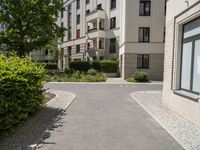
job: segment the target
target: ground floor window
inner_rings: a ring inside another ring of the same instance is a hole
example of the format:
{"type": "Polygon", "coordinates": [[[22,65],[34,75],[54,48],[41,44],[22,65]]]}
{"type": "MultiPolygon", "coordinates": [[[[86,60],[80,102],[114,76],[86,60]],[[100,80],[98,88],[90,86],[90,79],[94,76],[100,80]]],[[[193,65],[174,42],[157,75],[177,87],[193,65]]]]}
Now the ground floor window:
{"type": "Polygon", "coordinates": [[[200,92],[200,18],[198,18],[188,23],[183,26],[183,38],[181,64],[181,73],[180,77],[181,79],[180,84],[180,88],[183,90],[190,91],[190,92],[199,94],[200,92]]]}
{"type": "Polygon", "coordinates": [[[112,38],[114,39],[110,39],[110,53],[116,53],[116,47],[117,43],[116,38],[112,38]]]}
{"type": "Polygon", "coordinates": [[[148,69],[149,67],[149,54],[138,54],[137,57],[137,68],[140,69],[148,69]]]}

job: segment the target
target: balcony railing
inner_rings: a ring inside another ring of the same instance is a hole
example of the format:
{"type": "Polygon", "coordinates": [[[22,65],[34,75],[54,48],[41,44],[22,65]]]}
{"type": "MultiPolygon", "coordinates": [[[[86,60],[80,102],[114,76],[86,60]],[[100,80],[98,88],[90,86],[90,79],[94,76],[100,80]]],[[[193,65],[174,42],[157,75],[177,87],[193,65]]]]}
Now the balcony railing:
{"type": "Polygon", "coordinates": [[[105,11],[101,8],[96,8],[96,9],[85,15],[87,16],[91,15],[99,11],[105,11]]]}
{"type": "MultiPolygon", "coordinates": [[[[89,28],[88,33],[95,32],[97,31],[97,27],[91,29],[90,30],[89,28]]],[[[105,29],[101,27],[101,28],[98,29],[104,31],[104,30],[105,29]]]]}

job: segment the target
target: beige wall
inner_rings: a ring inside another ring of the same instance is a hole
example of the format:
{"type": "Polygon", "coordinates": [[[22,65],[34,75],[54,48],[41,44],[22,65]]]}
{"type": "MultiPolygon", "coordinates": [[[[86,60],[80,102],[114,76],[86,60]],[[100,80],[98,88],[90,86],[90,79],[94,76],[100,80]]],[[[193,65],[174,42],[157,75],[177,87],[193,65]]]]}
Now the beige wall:
{"type": "Polygon", "coordinates": [[[124,74],[124,78],[127,78],[131,76],[138,71],[143,71],[147,73],[150,80],[162,80],[163,78],[163,64],[164,54],[162,53],[153,54],[149,54],[150,59],[149,64],[150,68],[148,69],[137,69],[137,61],[134,60],[137,60],[137,52],[136,54],[132,53],[126,53],[122,55],[123,57],[123,61],[122,65],[124,66],[123,68],[124,74]]]}
{"type": "Polygon", "coordinates": [[[199,16],[200,16],[200,3],[197,4],[198,0],[189,0],[189,5],[182,0],[169,0],[167,4],[167,8],[166,31],[165,57],[164,64],[165,68],[164,69],[164,77],[163,100],[163,104],[169,108],[176,112],[193,123],[199,126],[200,126],[200,106],[199,102],[195,102],[190,98],[185,98],[185,95],[180,96],[174,93],[174,91],[178,91],[179,93],[180,69],[180,58],[182,30],[182,25],[195,18],[199,16]],[[192,5],[196,3],[196,5],[192,6],[192,5]]]}
{"type": "Polygon", "coordinates": [[[150,79],[157,80],[162,80],[163,73],[163,69],[157,72],[156,71],[157,64],[155,64],[158,63],[163,67],[164,44],[164,38],[165,16],[164,10],[165,6],[165,0],[151,0],[151,15],[149,16],[139,16],[139,5],[140,1],[125,0],[121,0],[121,17],[122,23],[121,21],[120,40],[120,45],[119,55],[124,55],[128,54],[132,55],[127,58],[126,56],[125,59],[131,59],[129,60],[121,60],[126,62],[122,64],[120,71],[121,69],[121,77],[126,78],[136,71],[139,71],[133,66],[127,62],[131,62],[134,61],[135,66],[137,64],[137,54],[150,54],[150,60],[152,60],[158,56],[160,56],[159,60],[153,62],[157,62],[155,63],[150,63],[150,68],[145,70],[138,70],[140,71],[145,71],[149,73],[150,79]],[[150,42],[148,43],[140,43],[138,42],[139,32],[139,27],[150,27],[150,42]],[[156,77],[152,71],[154,69],[155,73],[159,74],[157,78],[154,77],[156,77]]]}

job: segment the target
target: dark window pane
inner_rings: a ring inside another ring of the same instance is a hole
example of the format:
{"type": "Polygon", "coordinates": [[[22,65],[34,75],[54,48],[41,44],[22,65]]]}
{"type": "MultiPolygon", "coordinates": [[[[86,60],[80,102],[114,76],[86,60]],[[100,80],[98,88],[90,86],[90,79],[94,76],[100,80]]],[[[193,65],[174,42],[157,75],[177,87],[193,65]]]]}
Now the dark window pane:
{"type": "Polygon", "coordinates": [[[116,53],[116,38],[112,39],[110,39],[110,53],[116,53]]]}

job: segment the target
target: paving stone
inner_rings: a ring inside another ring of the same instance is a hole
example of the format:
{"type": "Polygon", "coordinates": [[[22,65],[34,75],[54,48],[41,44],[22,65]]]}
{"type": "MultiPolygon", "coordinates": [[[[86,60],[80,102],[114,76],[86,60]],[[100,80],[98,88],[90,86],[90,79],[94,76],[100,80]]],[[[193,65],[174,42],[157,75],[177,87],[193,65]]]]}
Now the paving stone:
{"type": "Polygon", "coordinates": [[[200,129],[194,125],[177,114],[162,106],[162,92],[157,92],[147,91],[145,92],[138,92],[132,93],[132,96],[148,111],[152,114],[154,118],[156,118],[173,137],[187,150],[200,150],[200,129]]]}

